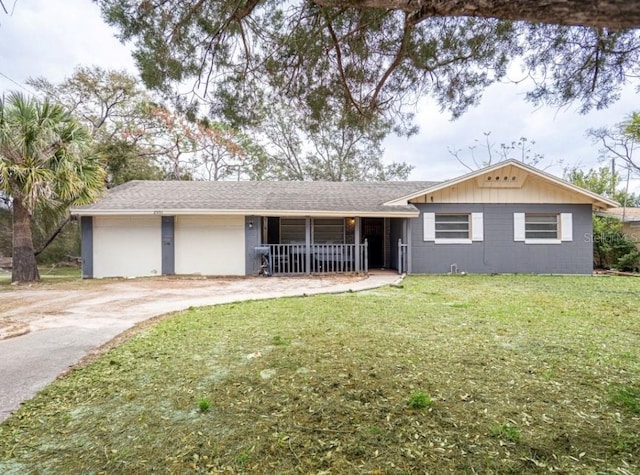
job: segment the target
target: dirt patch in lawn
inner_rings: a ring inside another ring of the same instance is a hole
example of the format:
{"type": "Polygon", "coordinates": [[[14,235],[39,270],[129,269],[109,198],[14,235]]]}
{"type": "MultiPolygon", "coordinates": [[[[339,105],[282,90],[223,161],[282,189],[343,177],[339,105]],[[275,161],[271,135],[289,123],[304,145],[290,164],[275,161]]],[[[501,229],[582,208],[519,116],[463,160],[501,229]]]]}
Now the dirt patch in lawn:
{"type": "Polygon", "coordinates": [[[314,277],[256,278],[251,277],[243,278],[164,277],[131,279],[80,280],[69,282],[27,284],[12,286],[0,294],[0,339],[21,335],[28,331],[53,325],[57,326],[72,325],[80,319],[84,325],[93,318],[104,318],[135,319],[142,313],[148,317],[172,311],[183,302],[190,301],[195,306],[200,302],[204,305],[234,298],[292,293],[299,289],[320,289],[331,286],[356,282],[365,278],[360,275],[331,275],[314,277]]]}

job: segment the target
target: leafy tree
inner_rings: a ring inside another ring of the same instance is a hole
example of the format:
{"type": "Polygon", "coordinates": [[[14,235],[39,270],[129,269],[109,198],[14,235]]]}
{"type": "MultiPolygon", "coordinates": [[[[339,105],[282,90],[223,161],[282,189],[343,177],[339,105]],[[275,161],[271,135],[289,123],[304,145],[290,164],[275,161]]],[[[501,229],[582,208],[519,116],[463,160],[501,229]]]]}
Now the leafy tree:
{"type": "MultiPolygon", "coordinates": [[[[622,232],[622,224],[619,219],[595,214],[593,218],[593,235],[594,267],[599,268],[618,268],[622,270],[636,270],[640,261],[640,254],[633,243],[622,232]]],[[[634,206],[638,204],[640,197],[620,189],[621,178],[618,173],[614,173],[610,167],[603,166],[586,172],[576,167],[565,169],[564,177],[572,183],[588,190],[610,198],[626,206],[634,206]]]]}
{"type": "Polygon", "coordinates": [[[565,104],[574,100],[582,102],[582,111],[605,107],[618,98],[620,86],[640,74],[640,38],[636,30],[618,29],[637,27],[640,8],[633,2],[618,0],[594,3],[576,0],[536,1],[401,1],[300,0],[285,2],[266,0],[204,2],[197,0],[170,2],[97,0],[107,21],[120,28],[122,39],[136,42],[134,55],[147,86],[170,93],[173,84],[194,80],[194,91],[207,102],[213,116],[226,118],[234,125],[254,125],[262,120],[259,112],[275,98],[318,120],[327,116],[345,117],[365,125],[382,117],[399,132],[411,132],[412,113],[410,108],[420,96],[430,95],[455,117],[479,101],[486,86],[505,77],[508,66],[513,63],[524,65],[524,73],[538,82],[527,98],[537,103],[565,104]],[[585,26],[566,26],[551,24],[559,22],[585,26]]]}
{"type": "Polygon", "coordinates": [[[640,114],[634,112],[631,117],[627,120],[610,127],[603,127],[595,129],[589,129],[587,133],[593,140],[601,144],[600,157],[604,160],[612,160],[623,163],[628,170],[636,173],[640,172],[640,162],[637,155],[636,150],[640,142],[640,114]]]}
{"type": "Polygon", "coordinates": [[[0,102],[0,191],[11,199],[13,226],[13,263],[12,282],[39,281],[39,273],[36,265],[31,218],[37,212],[54,218],[67,215],[69,206],[89,203],[99,196],[103,188],[105,174],[94,156],[89,155],[91,148],[91,136],[61,105],[46,100],[41,101],[13,92],[4,100],[0,102]]]}
{"type": "Polygon", "coordinates": [[[628,192],[622,188],[623,180],[618,172],[613,172],[611,168],[607,166],[602,166],[595,169],[591,169],[586,172],[578,167],[567,167],[564,172],[564,176],[566,180],[583,188],[604,196],[608,197],[624,206],[636,206],[640,204],[640,196],[628,192]]]}
{"type": "Polygon", "coordinates": [[[235,176],[239,180],[243,178],[253,178],[260,173],[253,171],[254,166],[258,167],[260,162],[248,152],[259,153],[249,138],[231,128],[220,123],[215,123],[204,120],[197,123],[196,136],[198,148],[196,155],[196,166],[204,170],[201,174],[205,180],[216,181],[228,179],[235,176]]]}
{"type": "Polygon", "coordinates": [[[151,103],[141,105],[143,112],[141,119],[131,128],[123,131],[124,140],[134,143],[141,149],[141,153],[153,159],[163,172],[163,179],[173,180],[196,179],[220,180],[227,179],[233,175],[244,178],[252,175],[250,168],[253,162],[245,159],[251,144],[250,140],[230,127],[220,123],[188,116],[163,105],[151,103]]]}
{"type": "Polygon", "coordinates": [[[6,208],[0,204],[0,258],[11,255],[11,245],[12,241],[11,228],[11,212],[10,208],[6,207],[6,208]]]}
{"type": "Polygon", "coordinates": [[[152,157],[128,136],[126,132],[137,126],[146,117],[144,105],[152,101],[151,95],[139,85],[139,80],[125,71],[106,70],[97,66],[89,67],[81,66],[76,68],[71,76],[56,85],[43,77],[29,78],[26,83],[53,101],[60,103],[73,113],[89,130],[94,140],[95,151],[107,173],[107,186],[112,187],[134,179],[162,179],[163,170],[154,162],[152,157]]]}
{"type": "MultiPolygon", "coordinates": [[[[140,87],[139,80],[125,71],[107,70],[96,66],[76,68],[72,75],[57,85],[42,77],[29,79],[27,83],[53,100],[63,103],[91,132],[94,138],[95,150],[108,173],[108,187],[114,186],[135,179],[189,179],[193,177],[219,179],[227,178],[231,169],[237,172],[240,165],[236,163],[245,151],[239,149],[239,141],[234,130],[221,124],[197,119],[195,110],[184,114],[164,105],[148,91],[140,87]]],[[[243,160],[243,165],[249,161],[243,160]]]]}
{"type": "Polygon", "coordinates": [[[270,114],[263,125],[258,130],[257,136],[261,137],[268,156],[267,165],[267,174],[274,178],[288,180],[365,181],[376,181],[406,179],[413,167],[405,163],[383,164],[382,159],[383,152],[382,143],[385,136],[387,124],[379,121],[365,128],[331,116],[318,120],[307,117],[302,113],[284,105],[274,105],[270,114]]]}

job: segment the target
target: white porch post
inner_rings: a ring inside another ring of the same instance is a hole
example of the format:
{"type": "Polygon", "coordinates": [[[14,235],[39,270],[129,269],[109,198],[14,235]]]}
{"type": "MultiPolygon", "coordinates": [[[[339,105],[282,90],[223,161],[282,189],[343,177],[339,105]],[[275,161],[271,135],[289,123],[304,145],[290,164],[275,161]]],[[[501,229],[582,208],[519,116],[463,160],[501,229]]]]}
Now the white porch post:
{"type": "Polygon", "coordinates": [[[356,272],[360,272],[362,269],[360,260],[361,260],[361,217],[355,217],[354,241],[355,243],[355,268],[356,272]]]}
{"type": "Polygon", "coordinates": [[[305,244],[306,242],[305,265],[306,273],[309,274],[311,273],[311,218],[306,216],[305,221],[305,244]]]}

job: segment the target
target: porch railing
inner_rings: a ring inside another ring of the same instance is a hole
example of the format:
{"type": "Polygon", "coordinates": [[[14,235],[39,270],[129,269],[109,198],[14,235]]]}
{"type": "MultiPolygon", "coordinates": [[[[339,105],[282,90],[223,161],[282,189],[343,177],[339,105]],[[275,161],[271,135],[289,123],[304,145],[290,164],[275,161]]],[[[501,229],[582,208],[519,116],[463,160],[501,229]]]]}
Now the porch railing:
{"type": "Polygon", "coordinates": [[[368,245],[366,241],[360,245],[352,244],[315,244],[308,246],[304,244],[267,244],[263,246],[269,248],[269,257],[271,273],[276,274],[294,274],[341,273],[368,272],[368,245]],[[356,253],[359,253],[359,260],[356,259],[356,253]]]}

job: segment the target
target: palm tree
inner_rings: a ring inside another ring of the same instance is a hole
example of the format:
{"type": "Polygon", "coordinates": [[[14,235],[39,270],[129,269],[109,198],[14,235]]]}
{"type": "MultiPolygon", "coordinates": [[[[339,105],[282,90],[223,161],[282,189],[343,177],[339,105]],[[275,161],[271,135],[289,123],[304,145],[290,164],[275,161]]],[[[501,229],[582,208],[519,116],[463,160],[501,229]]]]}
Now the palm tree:
{"type": "Polygon", "coordinates": [[[34,253],[32,231],[32,217],[35,211],[50,216],[64,216],[71,205],[87,204],[95,200],[103,190],[105,174],[95,156],[90,155],[91,138],[89,133],[60,105],[27,97],[20,93],[13,92],[0,101],[0,192],[11,199],[13,223],[13,257],[12,282],[27,282],[40,280],[34,253]]]}

